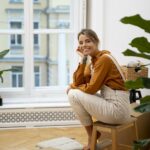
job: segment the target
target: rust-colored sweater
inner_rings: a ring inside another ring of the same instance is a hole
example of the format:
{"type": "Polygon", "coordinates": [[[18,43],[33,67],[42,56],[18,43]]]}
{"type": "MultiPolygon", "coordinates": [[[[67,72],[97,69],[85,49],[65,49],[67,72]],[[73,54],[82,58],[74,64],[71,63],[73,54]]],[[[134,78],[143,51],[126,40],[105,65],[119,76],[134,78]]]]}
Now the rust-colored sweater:
{"type": "Polygon", "coordinates": [[[102,86],[105,85],[115,90],[123,90],[125,91],[126,89],[124,85],[124,82],[120,74],[113,61],[107,56],[103,54],[110,54],[110,52],[105,50],[101,50],[103,51],[96,51],[94,55],[91,60],[91,64],[93,65],[80,64],[80,62],[77,69],[74,73],[73,76],[73,82],[74,83],[70,84],[71,88],[78,89],[82,90],[82,91],[90,94],[94,94],[101,89],[102,86]],[[92,69],[90,68],[92,65],[92,69]]]}

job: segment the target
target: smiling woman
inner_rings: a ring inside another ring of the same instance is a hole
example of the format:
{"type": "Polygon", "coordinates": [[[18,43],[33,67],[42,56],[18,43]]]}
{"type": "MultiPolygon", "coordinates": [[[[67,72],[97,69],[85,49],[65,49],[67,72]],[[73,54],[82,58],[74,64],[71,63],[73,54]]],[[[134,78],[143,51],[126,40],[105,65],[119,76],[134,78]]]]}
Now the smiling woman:
{"type": "Polygon", "coordinates": [[[78,54],[80,54],[81,60],[73,76],[73,81],[67,90],[69,100],[81,123],[85,128],[87,132],[88,136],[88,144],[84,148],[84,150],[90,150],[91,139],[93,126],[92,116],[98,120],[106,123],[115,124],[122,124],[130,119],[129,102],[129,94],[124,85],[124,78],[119,65],[111,55],[109,51],[103,50],[98,49],[99,40],[96,34],[93,30],[89,29],[83,29],[78,35],[78,39],[79,45],[77,49],[78,54]],[[91,62],[89,65],[87,62],[87,58],[89,55],[91,58],[91,62]],[[101,89],[101,94],[97,93],[101,89]]]}
{"type": "Polygon", "coordinates": [[[82,55],[92,55],[93,51],[98,49],[99,40],[96,34],[96,33],[89,29],[83,29],[78,35],[79,46],[77,50],[78,51],[82,53],[84,54],[82,55]]]}

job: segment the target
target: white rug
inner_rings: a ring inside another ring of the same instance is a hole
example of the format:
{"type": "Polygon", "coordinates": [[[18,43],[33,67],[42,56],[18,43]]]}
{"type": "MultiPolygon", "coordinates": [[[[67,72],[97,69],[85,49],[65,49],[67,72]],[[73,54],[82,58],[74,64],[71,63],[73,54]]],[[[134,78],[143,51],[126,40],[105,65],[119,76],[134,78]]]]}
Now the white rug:
{"type": "Polygon", "coordinates": [[[53,139],[40,142],[36,145],[39,149],[43,149],[47,148],[51,149],[50,148],[54,150],[82,150],[83,146],[84,145],[82,145],[78,142],[75,140],[65,137],[61,137],[53,139]]]}
{"type": "MultiPolygon", "coordinates": [[[[83,145],[81,145],[78,141],[65,137],[61,137],[53,139],[40,142],[35,146],[39,148],[37,149],[50,150],[81,150],[83,149],[83,145]]],[[[106,148],[111,146],[112,142],[110,139],[105,139],[101,141],[96,145],[96,150],[104,150],[106,148]]]]}

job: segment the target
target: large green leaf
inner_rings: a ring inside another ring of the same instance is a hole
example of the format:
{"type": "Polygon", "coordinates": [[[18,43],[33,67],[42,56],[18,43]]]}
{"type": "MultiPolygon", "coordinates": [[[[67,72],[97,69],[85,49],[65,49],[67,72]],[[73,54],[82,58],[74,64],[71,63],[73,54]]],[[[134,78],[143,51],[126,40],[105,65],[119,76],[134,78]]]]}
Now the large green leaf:
{"type": "Polygon", "coordinates": [[[150,53],[150,42],[148,42],[148,40],[144,37],[139,37],[134,39],[133,39],[130,44],[131,46],[136,48],[142,53],[147,52],[145,53],[150,53]]]}
{"type": "Polygon", "coordinates": [[[0,79],[3,84],[3,79],[2,75],[0,75],[0,79]]]}
{"type": "Polygon", "coordinates": [[[134,25],[141,28],[142,29],[146,30],[144,31],[150,33],[150,20],[146,20],[142,18],[139,14],[136,15],[122,18],[121,21],[122,23],[134,25]]]}
{"type": "Polygon", "coordinates": [[[134,108],[134,110],[142,113],[146,112],[150,112],[150,103],[144,103],[142,104],[141,104],[138,106],[134,108]]]}
{"type": "Polygon", "coordinates": [[[126,50],[122,53],[126,56],[132,56],[144,58],[150,60],[150,55],[149,55],[142,53],[137,53],[129,49],[126,50]]]}
{"type": "Polygon", "coordinates": [[[3,77],[2,76],[4,72],[11,71],[17,71],[19,69],[15,68],[12,68],[10,69],[1,70],[0,73],[0,77],[2,84],[3,82],[3,77]]]}
{"type": "Polygon", "coordinates": [[[126,88],[130,89],[134,89],[145,88],[150,89],[150,78],[142,78],[141,77],[137,78],[134,82],[133,80],[127,81],[125,83],[126,88]]]}
{"type": "Polygon", "coordinates": [[[144,147],[146,147],[149,143],[150,145],[150,139],[142,139],[144,140],[140,140],[134,141],[133,145],[134,143],[134,150],[139,150],[144,147]]]}
{"type": "Polygon", "coordinates": [[[150,78],[141,78],[143,82],[144,87],[148,89],[150,89],[150,78]]]}
{"type": "Polygon", "coordinates": [[[140,99],[140,103],[142,104],[146,103],[150,103],[150,95],[148,95],[140,99]]]}
{"type": "Polygon", "coordinates": [[[9,49],[5,50],[4,50],[0,52],[0,59],[2,59],[9,51],[9,49]]]}
{"type": "Polygon", "coordinates": [[[126,81],[125,84],[126,88],[129,89],[135,89],[144,88],[143,82],[140,80],[136,81],[138,80],[135,81],[131,80],[130,81],[126,81]]]}
{"type": "Polygon", "coordinates": [[[150,78],[144,78],[140,77],[135,80],[126,81],[125,84],[126,88],[129,89],[134,89],[145,88],[150,89],[150,78]]]}

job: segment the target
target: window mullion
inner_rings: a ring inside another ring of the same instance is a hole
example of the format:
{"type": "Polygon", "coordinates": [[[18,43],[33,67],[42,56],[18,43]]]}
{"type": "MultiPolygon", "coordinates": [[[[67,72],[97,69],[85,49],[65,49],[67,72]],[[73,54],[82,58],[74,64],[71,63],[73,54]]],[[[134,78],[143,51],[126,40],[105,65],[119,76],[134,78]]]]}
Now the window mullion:
{"type": "Polygon", "coordinates": [[[25,1],[24,2],[24,12],[25,16],[24,19],[25,25],[24,23],[25,37],[25,42],[24,49],[25,47],[24,56],[25,60],[24,65],[24,83],[25,89],[28,94],[30,94],[34,86],[34,76],[33,71],[34,73],[33,67],[34,69],[33,64],[33,4],[31,0],[27,0],[25,1]]]}
{"type": "MultiPolygon", "coordinates": [[[[74,45],[73,49],[75,50],[76,49],[78,44],[77,38],[76,34],[77,35],[79,31],[83,28],[86,28],[86,12],[87,0],[70,0],[72,1],[72,5],[74,5],[74,7],[72,9],[72,14],[71,18],[73,18],[72,23],[73,23],[71,27],[73,27],[74,33],[74,42],[73,46],[74,45]],[[75,16],[80,16],[78,17],[75,16]]],[[[74,54],[74,50],[71,54],[70,52],[70,81],[72,81],[72,75],[78,63],[79,56],[78,58],[78,56],[74,54]],[[74,61],[71,60],[73,59],[74,61]]]]}

